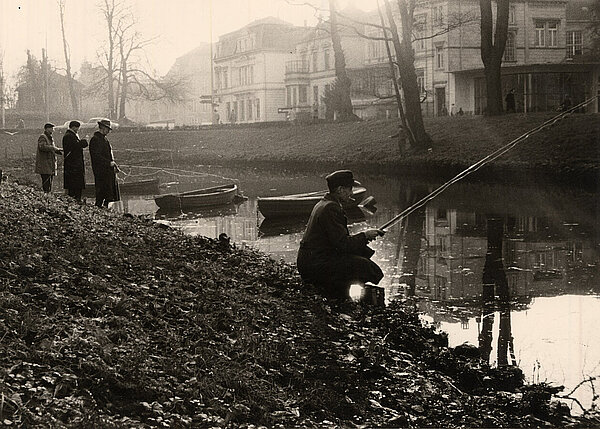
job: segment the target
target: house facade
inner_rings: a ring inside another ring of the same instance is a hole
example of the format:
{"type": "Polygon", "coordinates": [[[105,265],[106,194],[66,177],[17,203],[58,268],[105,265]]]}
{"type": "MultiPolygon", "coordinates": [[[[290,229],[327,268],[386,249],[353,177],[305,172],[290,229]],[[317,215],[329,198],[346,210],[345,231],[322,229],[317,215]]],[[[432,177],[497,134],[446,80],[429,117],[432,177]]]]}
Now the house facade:
{"type": "MultiPolygon", "coordinates": [[[[526,112],[555,110],[568,96],[575,105],[600,92],[600,59],[591,58],[586,52],[590,45],[590,6],[593,0],[511,0],[509,15],[509,31],[502,68],[502,89],[504,95],[514,88],[517,112],[526,112]]],[[[480,13],[478,0],[424,0],[419,3],[414,14],[413,36],[414,64],[421,95],[421,105],[424,116],[439,116],[457,113],[460,109],[467,114],[483,114],[486,110],[486,93],[484,71],[480,49],[480,13]]],[[[376,27],[356,24],[365,21],[379,25],[379,16],[377,12],[368,15],[342,11],[342,15],[354,13],[353,19],[342,28],[342,41],[348,74],[352,81],[352,99],[355,113],[361,117],[388,116],[396,114],[386,43],[380,39],[384,34],[376,27]],[[372,38],[359,37],[364,34],[372,38]]],[[[286,104],[299,114],[308,110],[313,117],[327,117],[322,101],[323,93],[335,79],[330,36],[326,30],[318,27],[296,46],[294,58],[286,63],[286,104]]],[[[598,104],[586,106],[587,112],[598,112],[598,104]]],[[[395,23],[401,24],[398,16],[395,23]]]]}
{"type": "MultiPolygon", "coordinates": [[[[334,112],[328,112],[324,99],[325,94],[329,91],[336,77],[335,70],[335,57],[332,45],[329,22],[324,22],[311,30],[302,41],[295,46],[293,59],[286,62],[285,72],[286,106],[290,111],[293,119],[333,119],[334,112]]],[[[387,59],[387,53],[376,61],[369,61],[370,46],[362,35],[369,35],[369,26],[362,24],[371,20],[371,15],[349,6],[340,12],[338,20],[338,29],[344,54],[347,74],[351,81],[351,98],[355,114],[362,118],[377,116],[380,104],[387,105],[388,114],[395,114],[396,110],[389,101],[393,93],[390,68],[387,59]]]]}
{"type": "Polygon", "coordinates": [[[286,112],[278,109],[286,107],[286,93],[284,81],[286,61],[292,59],[294,46],[311,30],[306,27],[297,27],[275,18],[270,17],[252,22],[241,29],[221,36],[218,41],[214,58],[214,89],[217,113],[221,123],[247,123],[286,120],[286,112]]]}

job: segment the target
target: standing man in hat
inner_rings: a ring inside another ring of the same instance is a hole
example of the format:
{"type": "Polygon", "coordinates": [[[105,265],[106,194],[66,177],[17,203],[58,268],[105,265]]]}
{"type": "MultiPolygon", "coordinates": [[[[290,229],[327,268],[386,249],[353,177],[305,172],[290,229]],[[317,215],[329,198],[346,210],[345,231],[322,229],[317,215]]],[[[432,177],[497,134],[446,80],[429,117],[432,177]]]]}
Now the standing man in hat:
{"type": "Polygon", "coordinates": [[[352,187],[361,184],[354,180],[352,172],[348,170],[339,170],[326,177],[329,191],[316,205],[313,209],[299,249],[297,260],[297,266],[302,279],[316,286],[325,297],[333,298],[348,299],[350,286],[354,282],[370,282],[376,284],[383,278],[383,273],[378,265],[369,259],[375,252],[366,245],[379,236],[383,235],[383,231],[376,229],[370,229],[354,235],[350,235],[347,225],[347,221],[342,204],[350,201],[353,194],[352,187]]]}
{"type": "Polygon", "coordinates": [[[106,137],[112,129],[110,120],[106,119],[98,120],[99,130],[95,132],[89,143],[89,147],[91,162],[95,180],[95,188],[96,200],[95,205],[98,207],[108,207],[108,202],[120,200],[118,185],[116,179],[116,173],[120,171],[113,159],[112,148],[106,137]]]}
{"type": "Polygon", "coordinates": [[[54,124],[50,123],[46,123],[44,126],[44,132],[39,136],[36,154],[36,161],[35,172],[41,175],[43,192],[47,193],[51,192],[53,179],[56,174],[57,164],[56,154],[61,154],[62,150],[58,147],[54,145],[54,141],[52,136],[54,129],[54,124]]]}
{"type": "Polygon", "coordinates": [[[63,164],[64,170],[64,189],[67,189],[69,196],[74,198],[79,202],[81,199],[82,191],[85,187],[85,169],[84,164],[83,149],[89,145],[86,139],[80,139],[77,133],[81,125],[79,121],[70,121],[68,129],[63,137],[62,141],[64,153],[64,160],[63,164]]]}

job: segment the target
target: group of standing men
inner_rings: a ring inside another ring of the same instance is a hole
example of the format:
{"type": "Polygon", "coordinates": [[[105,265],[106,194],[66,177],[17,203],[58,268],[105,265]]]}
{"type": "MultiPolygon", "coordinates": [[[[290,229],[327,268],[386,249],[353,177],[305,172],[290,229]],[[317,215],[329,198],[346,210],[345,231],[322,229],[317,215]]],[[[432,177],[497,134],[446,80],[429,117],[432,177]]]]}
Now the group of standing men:
{"type": "MultiPolygon", "coordinates": [[[[35,172],[41,176],[43,190],[48,194],[51,190],[54,177],[57,171],[57,155],[64,154],[64,187],[69,195],[78,201],[81,201],[82,192],[85,187],[85,167],[83,149],[89,146],[87,139],[81,139],[78,134],[81,124],[77,121],[71,121],[62,141],[63,147],[59,148],[55,145],[53,136],[54,124],[50,123],[45,124],[43,133],[38,137],[35,172]]],[[[116,179],[116,173],[120,171],[114,160],[110,143],[106,137],[112,129],[110,120],[105,119],[98,121],[99,129],[94,134],[89,143],[90,156],[95,182],[95,194],[96,198],[95,205],[99,207],[108,207],[108,202],[120,200],[118,185],[116,179]]]]}

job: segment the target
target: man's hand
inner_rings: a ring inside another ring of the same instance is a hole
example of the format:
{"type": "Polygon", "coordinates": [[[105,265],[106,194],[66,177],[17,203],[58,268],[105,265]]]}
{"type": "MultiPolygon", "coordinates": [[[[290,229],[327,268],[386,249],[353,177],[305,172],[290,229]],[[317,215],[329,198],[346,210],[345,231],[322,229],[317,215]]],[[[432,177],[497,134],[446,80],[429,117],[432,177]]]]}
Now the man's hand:
{"type": "Polygon", "coordinates": [[[385,233],[384,231],[377,229],[370,229],[365,231],[364,231],[367,241],[369,241],[369,242],[375,239],[379,236],[383,236],[385,233]]]}

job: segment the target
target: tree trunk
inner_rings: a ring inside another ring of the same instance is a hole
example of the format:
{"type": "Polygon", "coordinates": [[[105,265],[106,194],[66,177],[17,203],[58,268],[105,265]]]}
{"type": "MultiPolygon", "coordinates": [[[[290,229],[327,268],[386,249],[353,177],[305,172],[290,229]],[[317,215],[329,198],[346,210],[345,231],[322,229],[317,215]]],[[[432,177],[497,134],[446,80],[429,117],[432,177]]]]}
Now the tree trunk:
{"type": "Polygon", "coordinates": [[[64,25],[64,0],[59,0],[59,7],[61,28],[63,43],[63,49],[65,58],[66,68],[66,72],[72,108],[74,117],[79,117],[79,109],[77,96],[75,92],[74,86],[74,82],[71,71],[71,67],[65,30],[64,25]]]}
{"type": "Polygon", "coordinates": [[[415,139],[407,123],[403,105],[402,98],[396,74],[396,68],[389,44],[388,35],[383,14],[378,2],[378,11],[385,41],[386,49],[388,57],[388,61],[390,66],[390,71],[395,93],[398,109],[398,113],[401,124],[400,125],[400,129],[398,133],[398,145],[400,153],[404,151],[406,143],[406,139],[408,139],[409,147],[415,145],[415,139]],[[400,132],[400,130],[404,130],[406,132],[400,132]]]}
{"type": "Polygon", "coordinates": [[[127,64],[125,61],[122,65],[121,93],[120,98],[119,115],[119,119],[124,119],[126,116],[126,103],[128,96],[128,87],[127,64]]]}
{"type": "Polygon", "coordinates": [[[335,0],[329,0],[331,36],[335,62],[335,67],[337,83],[336,86],[339,93],[339,103],[336,107],[336,109],[339,120],[344,121],[352,120],[356,119],[356,115],[354,115],[350,93],[351,87],[351,82],[347,75],[345,59],[337,24],[337,14],[335,0]]]}
{"type": "Polygon", "coordinates": [[[414,64],[414,57],[412,47],[412,14],[409,13],[405,3],[399,2],[402,24],[403,40],[401,42],[389,0],[384,0],[384,2],[392,36],[393,43],[395,48],[404,100],[406,120],[410,130],[415,138],[415,150],[425,150],[430,147],[431,139],[425,130],[422,115],[420,101],[420,96],[414,64]]]}
{"type": "Polygon", "coordinates": [[[495,34],[492,36],[494,26],[491,0],[480,0],[481,24],[481,56],[484,66],[484,72],[486,80],[487,102],[486,114],[492,116],[504,113],[501,83],[501,66],[508,33],[509,0],[497,0],[497,4],[495,34]]]}

